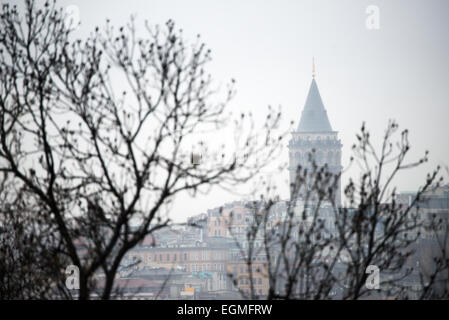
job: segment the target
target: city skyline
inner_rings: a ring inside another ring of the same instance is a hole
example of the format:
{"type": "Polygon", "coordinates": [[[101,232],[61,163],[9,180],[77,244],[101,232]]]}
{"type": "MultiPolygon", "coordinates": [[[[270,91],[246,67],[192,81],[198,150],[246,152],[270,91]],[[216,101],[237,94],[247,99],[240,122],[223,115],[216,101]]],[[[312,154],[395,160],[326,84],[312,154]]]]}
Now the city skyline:
{"type": "MultiPolygon", "coordinates": [[[[237,2],[160,0],[131,2],[71,0],[48,1],[30,0],[0,5],[0,253],[0,299],[188,299],[312,300],[342,299],[447,299],[449,295],[449,150],[447,146],[449,105],[449,46],[444,35],[449,26],[449,2],[433,0],[432,6],[419,1],[365,1],[237,2]]],[[[177,315],[188,313],[186,305],[177,315]]]]}

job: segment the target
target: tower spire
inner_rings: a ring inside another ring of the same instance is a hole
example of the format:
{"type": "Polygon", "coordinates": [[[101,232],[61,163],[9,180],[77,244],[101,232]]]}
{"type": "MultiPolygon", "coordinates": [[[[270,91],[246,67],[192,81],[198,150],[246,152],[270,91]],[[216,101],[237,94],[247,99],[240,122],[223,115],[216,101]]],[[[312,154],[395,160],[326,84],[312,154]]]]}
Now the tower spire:
{"type": "Polygon", "coordinates": [[[315,67],[315,60],[313,56],[312,61],[312,76],[314,79],[316,74],[315,67]]]}

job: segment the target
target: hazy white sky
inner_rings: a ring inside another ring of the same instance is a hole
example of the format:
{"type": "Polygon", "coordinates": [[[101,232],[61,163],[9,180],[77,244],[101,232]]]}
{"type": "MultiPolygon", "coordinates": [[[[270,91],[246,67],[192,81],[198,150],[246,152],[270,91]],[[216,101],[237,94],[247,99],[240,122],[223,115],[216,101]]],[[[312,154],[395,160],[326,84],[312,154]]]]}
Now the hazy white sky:
{"type": "MultiPolygon", "coordinates": [[[[76,32],[83,38],[97,25],[103,25],[107,17],[116,25],[123,25],[131,14],[137,14],[137,25],[147,19],[155,25],[173,19],[186,37],[193,40],[198,33],[212,51],[213,57],[209,70],[216,81],[225,83],[232,78],[237,79],[237,96],[232,102],[234,106],[259,113],[269,104],[276,106],[281,105],[284,117],[297,123],[311,82],[311,59],[316,57],[317,81],[333,129],[338,131],[343,144],[343,162],[347,163],[355,134],[364,120],[375,138],[381,138],[389,118],[397,119],[401,127],[409,128],[412,147],[411,157],[419,157],[427,148],[430,152],[431,162],[417,171],[401,176],[397,184],[401,190],[413,190],[422,182],[427,172],[438,164],[449,165],[449,132],[449,0],[395,0],[383,1],[347,0],[273,1],[225,0],[156,1],[148,0],[65,0],[58,3],[63,6],[77,5],[82,25],[76,32]],[[380,8],[380,30],[367,30],[365,23],[367,16],[366,7],[374,4],[380,8]]],[[[195,199],[181,198],[173,209],[174,217],[181,218],[200,213],[234,198],[221,190],[215,190],[207,196],[195,199]]],[[[286,185],[281,187],[283,198],[287,197],[288,189],[286,185]]],[[[286,147],[282,161],[288,160],[286,147]]],[[[351,173],[344,175],[343,184],[351,173]]]]}

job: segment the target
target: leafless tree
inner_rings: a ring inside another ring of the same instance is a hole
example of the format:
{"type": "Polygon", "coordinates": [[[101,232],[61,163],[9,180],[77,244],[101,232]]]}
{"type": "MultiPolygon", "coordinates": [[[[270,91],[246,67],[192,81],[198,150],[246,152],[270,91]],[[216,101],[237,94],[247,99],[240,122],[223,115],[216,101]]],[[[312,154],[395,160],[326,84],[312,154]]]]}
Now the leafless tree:
{"type": "MultiPolygon", "coordinates": [[[[50,255],[42,264],[49,263],[53,259],[79,267],[80,287],[76,295],[80,299],[88,299],[96,284],[96,274],[101,271],[106,276],[100,297],[108,300],[114,288],[114,278],[125,254],[151,233],[170,224],[170,217],[164,211],[180,193],[187,192],[194,195],[213,186],[230,187],[249,180],[277,155],[279,136],[274,134],[281,115],[272,109],[259,129],[250,114],[228,115],[229,103],[234,94],[233,82],[226,88],[223,98],[205,68],[210,59],[210,52],[199,39],[193,44],[186,43],[181,30],[177,30],[171,20],[161,27],[145,24],[145,31],[136,28],[134,20],[116,30],[109,21],[104,28],[96,28],[86,40],[76,39],[63,11],[54,3],[47,2],[41,6],[31,0],[26,0],[23,14],[14,6],[3,4],[0,18],[0,172],[8,175],[7,204],[2,202],[1,221],[4,234],[11,234],[11,224],[19,212],[30,228],[36,218],[39,227],[34,235],[40,237],[53,236],[51,255],[45,243],[38,243],[38,248],[50,255]],[[222,144],[218,132],[230,132],[235,135],[229,144],[222,144]],[[217,142],[209,145],[201,139],[206,134],[217,135],[217,142]],[[202,157],[200,165],[191,160],[193,146],[202,157]],[[27,204],[17,209],[17,199],[27,204]]],[[[49,279],[48,286],[64,287],[64,264],[57,263],[58,277],[49,279]]],[[[33,262],[24,256],[22,264],[31,270],[33,262]]],[[[1,281],[13,281],[13,273],[7,271],[1,281]]],[[[18,253],[25,255],[27,248],[17,247],[18,253]]],[[[47,297],[38,293],[29,297],[47,297]]],[[[17,235],[27,237],[25,231],[17,235]]],[[[66,297],[61,292],[55,297],[66,297]]]]}
{"type": "MultiPolygon", "coordinates": [[[[340,175],[331,173],[326,165],[318,166],[314,160],[314,153],[310,154],[309,163],[298,165],[296,179],[292,183],[292,197],[281,210],[276,209],[277,202],[269,197],[254,207],[254,219],[247,232],[246,238],[249,243],[244,249],[240,245],[241,255],[251,273],[255,255],[264,254],[263,272],[269,282],[268,299],[357,299],[381,297],[386,298],[447,298],[448,272],[448,220],[439,218],[422,219],[422,206],[426,193],[438,187],[442,181],[439,177],[439,168],[428,175],[426,180],[407,203],[400,202],[394,184],[398,173],[411,171],[428,160],[427,153],[415,162],[407,162],[410,147],[407,130],[402,131],[396,140],[398,125],[393,121],[388,124],[379,152],[373,145],[364,124],[352,149],[351,165],[357,165],[361,172],[359,180],[350,179],[344,190],[347,202],[345,206],[338,207],[335,201],[340,175]],[[423,242],[422,233],[423,229],[438,235],[432,245],[438,253],[430,259],[430,269],[425,270],[417,264],[419,249],[423,242]],[[380,281],[378,289],[366,285],[370,280],[369,275],[373,267],[380,271],[380,281]],[[259,239],[263,239],[263,246],[256,249],[254,244],[259,239]],[[439,283],[440,289],[435,289],[439,283]]],[[[245,297],[255,298],[254,286],[250,285],[251,293],[245,297]]],[[[270,194],[270,187],[266,187],[266,194],[270,194]]]]}
{"type": "Polygon", "coordinates": [[[72,297],[70,291],[62,285],[64,281],[60,270],[69,263],[66,258],[57,254],[63,244],[55,234],[56,228],[43,222],[48,218],[48,212],[41,212],[33,203],[28,201],[26,190],[16,190],[11,179],[4,173],[0,185],[0,279],[0,299],[29,299],[35,297],[49,298],[58,294],[66,298],[72,297]]]}

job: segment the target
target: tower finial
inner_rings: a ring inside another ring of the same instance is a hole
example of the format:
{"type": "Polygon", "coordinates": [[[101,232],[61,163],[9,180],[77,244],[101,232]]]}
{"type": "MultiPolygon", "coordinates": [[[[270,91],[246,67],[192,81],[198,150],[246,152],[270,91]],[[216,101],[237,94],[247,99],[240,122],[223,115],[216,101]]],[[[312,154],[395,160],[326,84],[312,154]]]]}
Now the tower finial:
{"type": "Polygon", "coordinates": [[[315,67],[315,60],[313,56],[312,61],[312,76],[314,79],[316,74],[315,67]]]}

